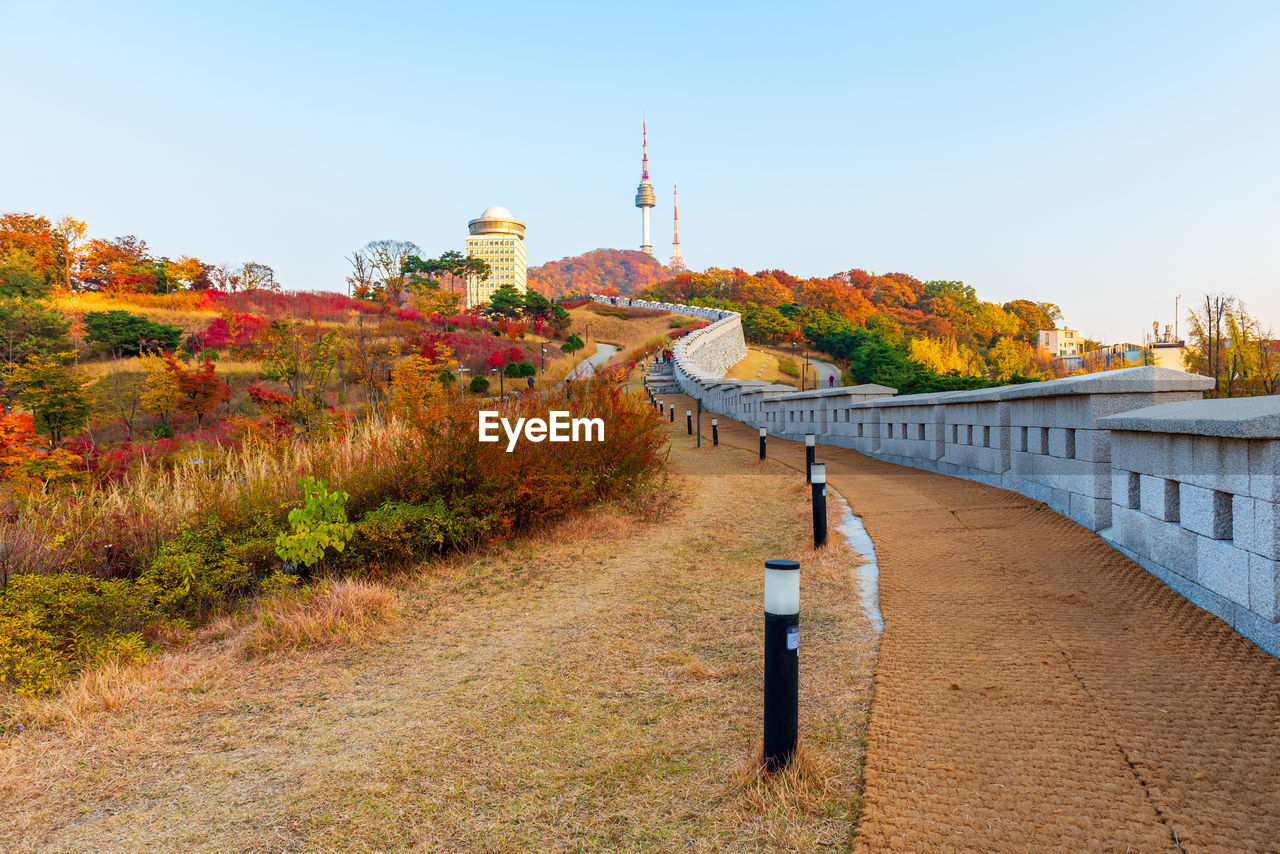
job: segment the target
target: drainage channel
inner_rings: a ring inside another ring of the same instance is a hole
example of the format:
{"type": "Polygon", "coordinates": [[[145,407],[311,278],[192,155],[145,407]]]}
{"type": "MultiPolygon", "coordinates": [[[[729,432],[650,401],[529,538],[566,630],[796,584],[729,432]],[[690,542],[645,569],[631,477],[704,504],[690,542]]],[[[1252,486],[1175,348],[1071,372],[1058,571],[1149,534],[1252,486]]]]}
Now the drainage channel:
{"type": "Polygon", "coordinates": [[[847,502],[841,497],[843,513],[838,529],[850,547],[860,555],[864,561],[857,569],[859,580],[861,604],[865,614],[878,633],[882,633],[884,625],[878,602],[878,565],[874,544],[866,530],[861,518],[853,514],[847,502]]]}

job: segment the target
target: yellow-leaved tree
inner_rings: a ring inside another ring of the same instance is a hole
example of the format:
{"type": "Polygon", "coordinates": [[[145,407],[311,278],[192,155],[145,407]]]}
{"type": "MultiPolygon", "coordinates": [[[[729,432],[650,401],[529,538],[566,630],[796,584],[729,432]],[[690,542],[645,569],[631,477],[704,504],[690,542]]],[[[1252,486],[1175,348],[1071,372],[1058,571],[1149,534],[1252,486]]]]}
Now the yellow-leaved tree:
{"type": "Polygon", "coordinates": [[[140,404],[143,410],[159,417],[163,433],[171,431],[170,420],[171,414],[178,409],[182,392],[179,379],[175,372],[167,368],[164,360],[158,357],[148,357],[142,362],[146,378],[140,404]]]}
{"type": "Polygon", "coordinates": [[[424,416],[431,406],[443,399],[451,387],[452,376],[448,371],[452,365],[450,349],[437,344],[431,357],[415,354],[397,360],[392,370],[391,387],[391,402],[396,410],[411,420],[416,420],[424,416]]]}

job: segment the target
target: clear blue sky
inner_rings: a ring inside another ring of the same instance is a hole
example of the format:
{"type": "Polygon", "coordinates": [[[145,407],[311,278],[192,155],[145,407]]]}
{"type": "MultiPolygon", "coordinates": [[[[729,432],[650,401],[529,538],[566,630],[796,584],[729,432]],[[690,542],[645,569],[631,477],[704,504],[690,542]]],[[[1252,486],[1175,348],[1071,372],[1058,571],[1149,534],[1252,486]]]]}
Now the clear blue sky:
{"type": "Polygon", "coordinates": [[[0,2],[0,66],[5,128],[0,134],[0,209],[87,218],[93,236],[140,235],[161,255],[193,254],[212,262],[272,264],[287,288],[340,289],[347,269],[343,257],[372,238],[411,239],[432,253],[463,247],[466,220],[499,203],[527,221],[531,264],[602,247],[637,247],[640,114],[648,115],[652,176],[659,193],[653,241],[664,261],[670,250],[670,181],[680,181],[683,248],[690,266],[780,267],[804,276],[857,268],[967,281],[986,299],[1028,298],[1059,302],[1070,325],[1108,340],[1137,339],[1153,320],[1172,321],[1174,297],[1226,289],[1280,328],[1280,2],[939,3],[470,3],[0,2]]]}

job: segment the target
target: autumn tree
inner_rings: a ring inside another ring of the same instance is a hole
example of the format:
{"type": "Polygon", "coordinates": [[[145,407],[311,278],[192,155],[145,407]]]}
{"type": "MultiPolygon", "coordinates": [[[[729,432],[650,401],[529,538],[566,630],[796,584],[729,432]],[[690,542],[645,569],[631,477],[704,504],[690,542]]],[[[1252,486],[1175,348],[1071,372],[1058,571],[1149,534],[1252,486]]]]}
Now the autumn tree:
{"type": "Polygon", "coordinates": [[[55,481],[74,480],[76,456],[63,449],[47,449],[42,447],[32,418],[28,413],[0,411],[0,484],[11,490],[21,490],[55,481]]]}
{"type": "Polygon", "coordinates": [[[370,267],[374,282],[373,289],[375,298],[398,299],[403,289],[405,263],[409,257],[421,255],[422,250],[415,243],[408,241],[383,239],[369,242],[362,250],[366,261],[370,267]]]}
{"type": "Polygon", "coordinates": [[[962,344],[958,344],[954,337],[940,338],[919,337],[911,340],[908,346],[908,351],[910,358],[930,370],[942,375],[981,376],[986,372],[986,366],[978,355],[962,344]]]}
{"type": "Polygon", "coordinates": [[[857,323],[863,323],[874,311],[872,304],[860,290],[830,279],[811,279],[801,284],[797,297],[802,305],[820,309],[857,323]]]}
{"type": "Polygon", "coordinates": [[[352,267],[351,273],[345,278],[348,285],[348,295],[357,299],[367,299],[372,295],[374,273],[366,255],[362,250],[357,250],[345,259],[352,267]]]}
{"type": "Polygon", "coordinates": [[[240,278],[236,270],[226,264],[221,264],[210,268],[209,275],[215,289],[229,293],[235,293],[240,287],[240,278]]]}
{"type": "Polygon", "coordinates": [[[137,372],[121,370],[117,362],[112,362],[107,375],[99,379],[92,388],[95,399],[95,409],[99,414],[108,413],[118,418],[130,433],[134,433],[136,416],[140,410],[143,396],[146,386],[146,374],[137,372]]]}
{"type": "Polygon", "coordinates": [[[0,260],[21,255],[44,282],[45,286],[55,286],[61,279],[61,254],[52,224],[47,218],[25,213],[0,213],[0,260]]]}
{"type": "Polygon", "coordinates": [[[38,300],[48,296],[50,289],[47,278],[31,255],[19,249],[11,249],[0,258],[0,299],[13,300],[38,300]]]}
{"type": "Polygon", "coordinates": [[[343,354],[352,378],[363,388],[365,400],[374,414],[381,413],[387,400],[394,366],[400,355],[400,345],[386,336],[380,328],[370,328],[362,314],[355,329],[342,341],[343,354]]]}
{"type": "Polygon", "coordinates": [[[41,356],[34,356],[24,364],[9,366],[3,375],[9,391],[24,408],[31,413],[38,429],[49,437],[51,447],[58,447],[66,435],[83,427],[91,410],[91,402],[82,377],[66,364],[75,354],[70,352],[41,356]]]}
{"type": "Polygon", "coordinates": [[[159,420],[156,435],[172,435],[171,416],[179,407],[182,395],[178,372],[170,369],[166,360],[159,357],[151,357],[144,362],[145,380],[140,404],[144,411],[156,416],[159,420]]]}
{"type": "Polygon", "coordinates": [[[73,269],[78,270],[87,232],[86,222],[77,220],[69,216],[65,216],[56,223],[54,233],[59,243],[62,257],[63,287],[69,291],[73,289],[73,269]]]}
{"type": "Polygon", "coordinates": [[[189,290],[205,290],[214,286],[211,276],[213,266],[190,256],[180,256],[177,261],[168,263],[168,273],[171,280],[179,287],[189,290]]]}
{"type": "Polygon", "coordinates": [[[441,381],[441,374],[447,369],[449,352],[447,348],[436,351],[442,354],[436,358],[427,358],[416,353],[398,360],[393,368],[391,384],[393,405],[403,414],[412,420],[419,420],[426,414],[430,406],[444,397],[446,393],[446,387],[441,381]]]}
{"type": "Polygon", "coordinates": [[[203,426],[203,419],[214,412],[219,405],[227,401],[229,397],[229,388],[216,375],[216,364],[209,358],[205,358],[195,370],[189,370],[170,353],[166,353],[163,357],[166,369],[174,374],[177,380],[178,392],[178,408],[183,412],[196,418],[197,426],[203,426]]]}
{"type": "Polygon", "coordinates": [[[287,386],[294,400],[293,418],[309,433],[321,432],[330,425],[324,396],[330,379],[342,354],[341,340],[335,332],[321,332],[318,327],[305,327],[300,323],[289,321],[274,321],[266,331],[261,348],[264,376],[287,386]]]}
{"type": "Polygon", "coordinates": [[[109,293],[140,292],[147,293],[154,292],[157,282],[157,270],[151,263],[147,242],[131,235],[126,235],[111,241],[96,239],[90,240],[85,248],[80,279],[85,287],[109,293]]]}
{"type": "Polygon", "coordinates": [[[17,364],[25,362],[33,357],[69,350],[72,346],[68,336],[70,324],[57,312],[34,300],[10,300],[0,299],[0,364],[17,364]]]}
{"type": "Polygon", "coordinates": [[[1184,358],[1193,371],[1213,378],[1215,384],[1210,396],[1217,397],[1223,393],[1224,364],[1228,358],[1227,347],[1228,338],[1227,318],[1235,309],[1235,298],[1219,292],[1205,295],[1201,306],[1188,310],[1189,333],[1188,351],[1184,358]]]}
{"type": "Polygon", "coordinates": [[[253,261],[247,261],[239,269],[236,275],[240,289],[246,291],[260,289],[274,291],[280,291],[280,286],[276,279],[274,270],[271,266],[253,261]]]}
{"type": "Polygon", "coordinates": [[[1032,361],[1032,349],[1030,345],[1013,338],[1001,338],[989,351],[988,358],[993,376],[1002,381],[1006,381],[1017,376],[1027,376],[1030,372],[1032,361]]]}

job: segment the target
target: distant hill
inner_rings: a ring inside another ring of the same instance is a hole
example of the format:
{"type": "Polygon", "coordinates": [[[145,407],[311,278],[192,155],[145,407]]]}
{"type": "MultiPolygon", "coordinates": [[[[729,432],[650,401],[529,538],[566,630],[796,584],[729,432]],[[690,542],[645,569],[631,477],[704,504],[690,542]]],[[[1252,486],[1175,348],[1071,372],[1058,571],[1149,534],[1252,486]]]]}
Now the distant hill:
{"type": "Polygon", "coordinates": [[[631,294],[671,278],[672,272],[651,256],[636,250],[596,249],[578,256],[568,257],[528,269],[528,285],[551,298],[568,293],[584,293],[631,294]]]}

